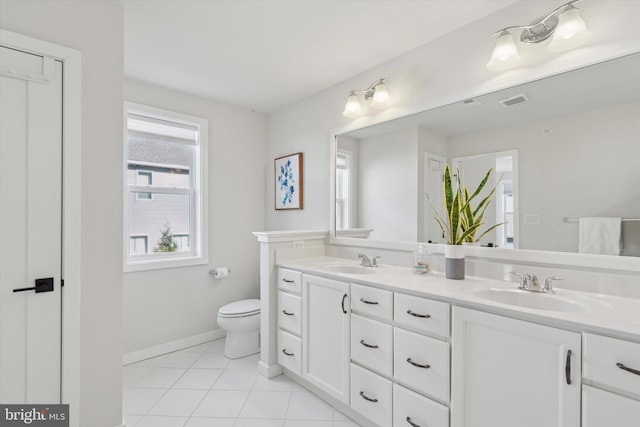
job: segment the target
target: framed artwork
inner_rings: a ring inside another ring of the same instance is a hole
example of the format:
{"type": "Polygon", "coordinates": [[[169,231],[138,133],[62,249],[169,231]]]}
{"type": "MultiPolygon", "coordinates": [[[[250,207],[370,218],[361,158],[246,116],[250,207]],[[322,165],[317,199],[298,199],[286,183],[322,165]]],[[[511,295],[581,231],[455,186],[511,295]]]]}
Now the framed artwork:
{"type": "Polygon", "coordinates": [[[275,179],[275,210],[299,209],[303,209],[303,153],[296,153],[274,159],[275,179]]]}

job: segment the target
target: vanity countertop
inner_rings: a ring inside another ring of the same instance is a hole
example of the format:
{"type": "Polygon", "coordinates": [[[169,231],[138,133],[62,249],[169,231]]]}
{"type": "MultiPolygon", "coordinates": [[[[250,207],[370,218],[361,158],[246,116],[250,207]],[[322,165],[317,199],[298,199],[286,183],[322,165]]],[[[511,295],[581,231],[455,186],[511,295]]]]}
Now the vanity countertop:
{"type": "Polygon", "coordinates": [[[335,271],[332,267],[340,266],[357,267],[359,262],[347,259],[324,256],[320,257],[281,261],[278,266],[312,274],[368,285],[446,302],[459,306],[476,309],[574,331],[599,333],[640,342],[640,299],[628,298],[563,289],[554,281],[555,295],[539,294],[533,297],[540,298],[548,297],[573,301],[586,309],[579,311],[557,311],[538,309],[498,302],[478,295],[479,291],[495,290],[502,291],[516,290],[519,283],[466,276],[465,280],[451,280],[436,272],[423,275],[415,275],[410,268],[386,265],[371,269],[369,274],[351,274],[335,271]]]}

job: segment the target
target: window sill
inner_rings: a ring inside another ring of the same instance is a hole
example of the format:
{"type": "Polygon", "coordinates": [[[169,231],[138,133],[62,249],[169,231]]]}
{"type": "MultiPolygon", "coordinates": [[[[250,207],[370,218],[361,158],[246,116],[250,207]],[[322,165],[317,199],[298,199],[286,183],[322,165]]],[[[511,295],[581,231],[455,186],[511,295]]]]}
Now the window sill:
{"type": "Polygon", "coordinates": [[[173,257],[169,259],[160,259],[130,260],[126,260],[124,266],[123,270],[125,273],[143,271],[163,269],[185,267],[189,266],[204,265],[208,264],[208,259],[203,256],[187,256],[185,257],[173,257]]]}

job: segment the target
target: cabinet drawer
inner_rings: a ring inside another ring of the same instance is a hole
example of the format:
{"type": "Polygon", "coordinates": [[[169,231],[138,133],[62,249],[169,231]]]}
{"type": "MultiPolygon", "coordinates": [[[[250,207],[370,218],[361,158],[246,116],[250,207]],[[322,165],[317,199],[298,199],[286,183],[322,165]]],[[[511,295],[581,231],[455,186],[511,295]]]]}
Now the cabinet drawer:
{"type": "Polygon", "coordinates": [[[400,427],[411,426],[416,425],[422,427],[449,427],[449,412],[448,408],[401,386],[393,384],[393,425],[400,427]]]}
{"type": "Polygon", "coordinates": [[[377,317],[384,320],[392,321],[393,305],[393,292],[362,285],[351,284],[351,309],[355,311],[377,317]]]}
{"type": "Polygon", "coordinates": [[[279,288],[285,290],[299,294],[301,293],[302,287],[302,274],[301,272],[280,268],[278,271],[278,284],[279,288]]]}
{"type": "Polygon", "coordinates": [[[381,426],[386,427],[391,425],[392,419],[392,382],[382,377],[356,365],[351,364],[351,408],[381,426]]]}
{"type": "Polygon", "coordinates": [[[394,377],[400,382],[416,390],[446,402],[449,402],[450,369],[449,344],[405,330],[394,328],[394,377]]]}
{"type": "Polygon", "coordinates": [[[583,374],[585,378],[613,387],[640,395],[640,348],[640,344],[593,334],[585,333],[583,344],[584,348],[583,355],[583,374]],[[628,369],[635,370],[636,373],[629,371],[628,369]]]}
{"type": "Polygon", "coordinates": [[[394,319],[398,324],[447,338],[450,334],[450,305],[446,303],[431,300],[419,297],[396,293],[394,297],[394,319]]]}
{"type": "Polygon", "coordinates": [[[584,385],[582,392],[582,427],[637,427],[640,413],[640,401],[635,400],[591,387],[584,385]]]}
{"type": "Polygon", "coordinates": [[[283,292],[279,292],[278,309],[278,327],[286,330],[300,337],[302,328],[302,298],[297,296],[283,292]]]}
{"type": "Polygon", "coordinates": [[[278,363],[291,371],[300,377],[302,374],[302,342],[300,338],[281,330],[278,330],[278,363]]]}
{"type": "Polygon", "coordinates": [[[366,367],[374,370],[384,375],[391,377],[393,366],[392,362],[393,352],[393,330],[392,326],[375,320],[369,319],[352,313],[351,318],[351,356],[352,360],[366,367]]]}

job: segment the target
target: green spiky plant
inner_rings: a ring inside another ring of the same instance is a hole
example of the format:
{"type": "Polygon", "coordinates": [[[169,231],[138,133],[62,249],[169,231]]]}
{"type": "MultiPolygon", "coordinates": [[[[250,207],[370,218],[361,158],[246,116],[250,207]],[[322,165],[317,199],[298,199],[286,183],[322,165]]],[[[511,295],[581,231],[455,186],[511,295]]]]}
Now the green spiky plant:
{"type": "Polygon", "coordinates": [[[483,232],[477,239],[474,235],[484,223],[483,216],[495,193],[497,183],[488,195],[479,202],[478,206],[474,209],[471,202],[479,195],[487,183],[494,169],[489,170],[472,194],[467,186],[462,185],[459,171],[456,176],[456,188],[454,192],[450,166],[446,163],[445,167],[443,184],[444,190],[444,202],[446,213],[446,218],[440,215],[429,195],[427,197],[435,214],[433,216],[442,231],[447,244],[452,245],[460,245],[466,242],[477,242],[485,235],[504,223],[494,225],[483,232]]]}

